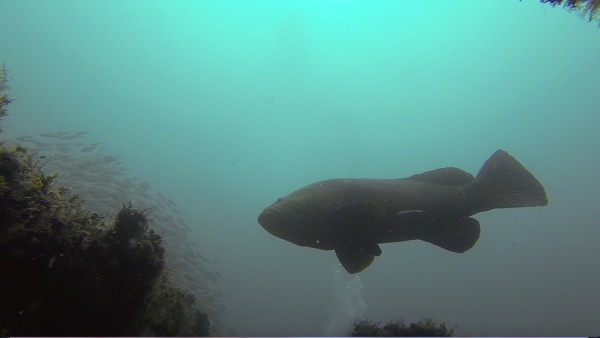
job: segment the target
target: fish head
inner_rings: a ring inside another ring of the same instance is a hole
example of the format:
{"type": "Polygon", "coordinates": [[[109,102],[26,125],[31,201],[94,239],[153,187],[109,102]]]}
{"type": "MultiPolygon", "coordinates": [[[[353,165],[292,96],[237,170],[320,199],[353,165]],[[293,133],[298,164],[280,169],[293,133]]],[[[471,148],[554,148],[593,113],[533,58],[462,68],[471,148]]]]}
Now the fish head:
{"type": "Polygon", "coordinates": [[[266,231],[275,236],[282,239],[292,241],[298,237],[297,231],[301,229],[302,220],[299,220],[299,215],[291,208],[281,203],[282,199],[280,198],[270,206],[263,210],[263,211],[258,217],[258,222],[266,231]]]}
{"type": "Polygon", "coordinates": [[[327,193],[325,190],[315,189],[319,187],[309,186],[292,193],[286,197],[280,198],[274,203],[265,209],[258,217],[258,223],[268,232],[277,237],[298,245],[328,250],[332,248],[329,237],[327,234],[327,217],[329,210],[324,202],[327,197],[327,193]]]}

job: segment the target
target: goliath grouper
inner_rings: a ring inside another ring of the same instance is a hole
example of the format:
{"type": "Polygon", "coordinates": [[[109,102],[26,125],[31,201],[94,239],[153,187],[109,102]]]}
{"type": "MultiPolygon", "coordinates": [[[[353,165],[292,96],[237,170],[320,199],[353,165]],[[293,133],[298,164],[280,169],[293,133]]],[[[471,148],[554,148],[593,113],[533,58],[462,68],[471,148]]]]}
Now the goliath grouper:
{"type": "Polygon", "coordinates": [[[474,246],[480,235],[479,222],[470,216],[490,209],[543,206],[548,203],[544,188],[536,178],[522,165],[505,151],[499,149],[485,163],[476,177],[460,169],[451,167],[434,170],[401,179],[331,179],[309,185],[279,199],[260,214],[258,220],[261,226],[273,235],[298,245],[326,250],[334,250],[340,262],[349,273],[357,273],[369,266],[382,252],[378,244],[419,239],[457,253],[462,253],[474,246]]]}

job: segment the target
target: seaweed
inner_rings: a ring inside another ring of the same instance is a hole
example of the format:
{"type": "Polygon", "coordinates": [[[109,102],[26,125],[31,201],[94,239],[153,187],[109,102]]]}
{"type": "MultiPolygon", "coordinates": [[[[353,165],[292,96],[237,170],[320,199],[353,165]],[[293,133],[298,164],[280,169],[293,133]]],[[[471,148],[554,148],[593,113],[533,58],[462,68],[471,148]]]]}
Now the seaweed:
{"type": "Polygon", "coordinates": [[[406,324],[401,320],[391,321],[384,325],[367,320],[356,321],[351,336],[374,337],[451,337],[456,327],[448,329],[444,323],[439,324],[432,319],[422,319],[415,323],[406,324]]]}
{"type": "Polygon", "coordinates": [[[113,217],[105,217],[86,209],[83,197],[56,183],[57,172],[48,176],[42,172],[39,160],[27,149],[20,146],[0,145],[0,300],[0,335],[43,336],[131,336],[138,335],[193,336],[209,335],[210,327],[207,314],[202,311],[193,294],[173,286],[171,274],[165,263],[165,251],[161,235],[149,227],[149,210],[137,209],[130,203],[122,206],[113,217]]]}
{"type": "Polygon", "coordinates": [[[587,16],[588,21],[596,20],[600,20],[600,0],[540,0],[541,3],[549,3],[554,7],[558,5],[563,5],[567,10],[571,11],[575,11],[579,13],[583,16],[587,16]]]}
{"type": "MultiPolygon", "coordinates": [[[[149,226],[152,219],[149,209],[137,209],[130,203],[122,205],[112,218],[89,210],[83,196],[74,192],[67,186],[56,183],[60,172],[46,173],[41,169],[49,159],[21,145],[7,145],[0,142],[0,300],[0,336],[16,335],[21,336],[132,336],[136,335],[187,336],[211,335],[209,317],[201,310],[195,295],[174,285],[172,273],[165,262],[166,252],[162,236],[149,226]]],[[[0,119],[5,116],[9,102],[7,69],[3,66],[0,70],[0,119]]],[[[73,137],[58,133],[61,138],[73,137]]],[[[83,133],[79,132],[74,135],[79,138],[83,133]]]]}
{"type": "Polygon", "coordinates": [[[8,84],[8,73],[5,66],[3,65],[0,70],[0,120],[6,115],[7,111],[7,107],[12,101],[8,95],[7,90],[9,89],[8,84]]]}

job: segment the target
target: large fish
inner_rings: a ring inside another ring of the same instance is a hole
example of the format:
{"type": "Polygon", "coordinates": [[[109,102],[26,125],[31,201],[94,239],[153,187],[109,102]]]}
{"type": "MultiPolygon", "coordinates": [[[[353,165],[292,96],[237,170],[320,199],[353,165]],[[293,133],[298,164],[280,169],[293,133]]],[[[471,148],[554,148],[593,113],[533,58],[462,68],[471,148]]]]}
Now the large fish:
{"type": "Polygon", "coordinates": [[[357,273],[369,266],[377,255],[381,255],[380,243],[398,242],[418,239],[429,242],[450,251],[461,253],[471,248],[479,238],[480,230],[479,222],[470,216],[480,212],[498,208],[532,207],[546,205],[548,201],[543,186],[527,169],[505,151],[499,149],[486,161],[476,177],[460,169],[451,167],[434,170],[401,179],[331,179],[309,185],[279,199],[260,214],[258,220],[261,226],[273,235],[298,245],[326,250],[334,250],[340,262],[349,273],[357,273]]]}

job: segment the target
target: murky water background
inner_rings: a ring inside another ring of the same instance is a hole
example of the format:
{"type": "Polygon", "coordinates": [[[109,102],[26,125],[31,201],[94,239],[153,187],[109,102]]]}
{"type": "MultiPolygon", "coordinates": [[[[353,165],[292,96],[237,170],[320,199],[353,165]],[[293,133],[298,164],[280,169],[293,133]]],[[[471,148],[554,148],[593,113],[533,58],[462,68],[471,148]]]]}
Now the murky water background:
{"type": "Polygon", "coordinates": [[[20,141],[45,153],[48,168],[66,173],[60,177],[90,196],[90,207],[102,210],[119,207],[122,199],[157,209],[178,278],[212,302],[225,327],[240,335],[324,335],[343,328],[355,315],[383,322],[400,318],[411,322],[428,316],[457,328],[458,335],[597,335],[600,274],[596,258],[600,229],[597,216],[599,120],[597,101],[600,48],[600,29],[573,13],[532,1],[206,1],[165,3],[156,1],[46,2],[0,0],[0,58],[10,72],[13,102],[3,126],[3,138],[20,141]],[[395,178],[452,165],[476,174],[483,162],[499,147],[512,153],[545,185],[550,199],[549,207],[490,211],[476,216],[483,228],[477,246],[463,254],[454,254],[426,243],[411,242],[382,245],[383,254],[360,276],[360,298],[347,313],[342,311],[354,293],[340,294],[335,254],[295,246],[271,236],[258,225],[255,217],[275,199],[316,180],[338,177],[395,178]]]}

